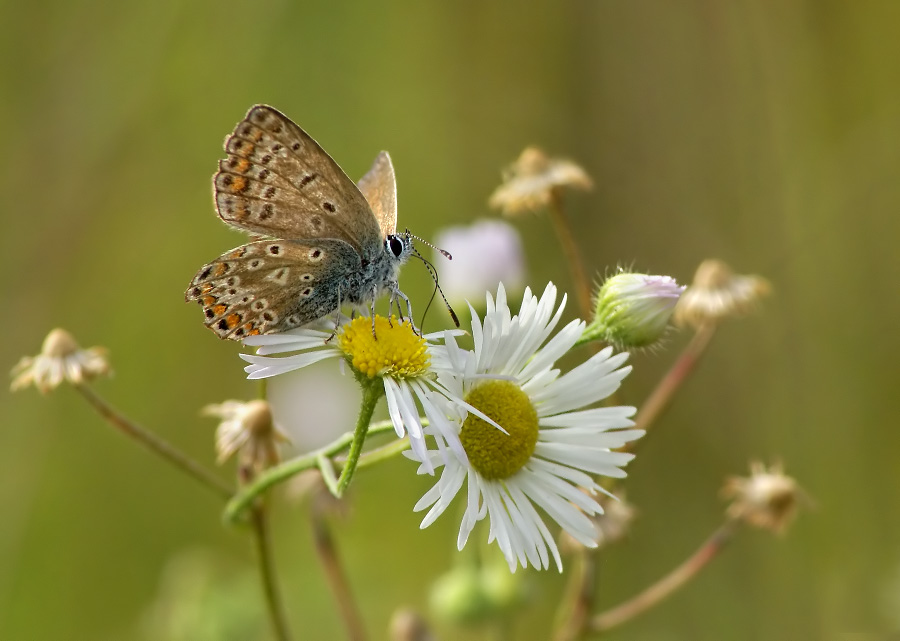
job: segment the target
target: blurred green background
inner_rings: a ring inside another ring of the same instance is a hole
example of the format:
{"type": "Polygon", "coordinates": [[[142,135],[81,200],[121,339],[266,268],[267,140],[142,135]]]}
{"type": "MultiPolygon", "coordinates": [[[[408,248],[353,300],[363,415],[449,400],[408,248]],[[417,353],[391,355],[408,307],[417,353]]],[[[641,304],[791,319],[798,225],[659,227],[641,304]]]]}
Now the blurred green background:
{"type": "MultiPolygon", "coordinates": [[[[635,593],[690,554],[722,518],[718,489],[725,476],[745,473],[749,459],[782,460],[817,503],[783,539],[750,531],[689,586],[652,612],[607,636],[615,640],[840,639],[846,633],[880,634],[900,627],[900,441],[897,406],[900,154],[900,3],[887,0],[687,0],[599,0],[515,2],[196,2],[110,3],[94,2],[0,3],[0,114],[7,125],[0,162],[2,295],[11,320],[0,347],[0,364],[10,368],[23,354],[35,354],[49,329],[64,325],[85,345],[108,346],[117,376],[96,386],[114,405],[211,466],[213,421],[197,417],[204,404],[254,396],[257,387],[243,380],[237,345],[221,343],[202,326],[199,308],[182,303],[182,291],[200,265],[243,240],[214,217],[210,182],[225,136],[253,103],[271,103],[299,123],[356,179],[381,148],[391,151],[399,178],[400,224],[429,239],[442,227],[483,218],[500,170],[529,143],[580,161],[597,183],[594,192],[569,198],[582,247],[597,274],[623,263],[688,282],[704,257],[723,258],[739,272],[764,274],[775,288],[760,314],[725,326],[701,367],[629,469],[628,495],[642,513],[630,540],[601,556],[598,602],[607,607],[635,593]]],[[[237,583],[254,570],[249,542],[242,531],[221,527],[219,500],[108,429],[70,389],[43,398],[33,390],[0,398],[0,639],[96,640],[161,638],[145,627],[173,566],[205,558],[237,583]]],[[[391,611],[403,604],[425,611],[428,586],[452,563],[458,516],[451,512],[424,533],[410,508],[430,483],[398,461],[357,477],[349,517],[337,525],[340,544],[372,638],[384,638],[391,611]]],[[[273,526],[292,627],[301,639],[342,638],[342,629],[311,547],[305,507],[282,500],[273,526]]],[[[545,217],[520,219],[533,287],[570,283],[545,217]]],[[[564,579],[552,572],[525,576],[534,583],[531,606],[513,628],[515,639],[546,639],[564,579]]],[[[663,352],[636,354],[622,396],[638,405],[689,337],[678,333],[663,352]]],[[[402,277],[403,289],[419,302],[428,296],[430,280],[422,267],[409,266],[402,277]]],[[[240,587],[250,617],[262,612],[257,591],[240,587]]],[[[325,425],[316,401],[310,401],[310,429],[325,425]]],[[[484,638],[439,626],[441,638],[484,638]]]]}

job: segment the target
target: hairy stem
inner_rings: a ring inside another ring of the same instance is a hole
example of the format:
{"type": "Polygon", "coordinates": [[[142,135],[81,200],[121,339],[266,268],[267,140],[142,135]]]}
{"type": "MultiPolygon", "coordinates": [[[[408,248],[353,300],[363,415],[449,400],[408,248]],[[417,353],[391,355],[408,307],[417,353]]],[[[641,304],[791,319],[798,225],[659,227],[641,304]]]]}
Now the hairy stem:
{"type": "Polygon", "coordinates": [[[367,379],[359,376],[360,381],[363,388],[363,396],[356,428],[354,432],[347,458],[338,480],[336,496],[340,497],[349,485],[355,472],[365,439],[369,429],[369,425],[377,402],[384,393],[383,382],[377,378],[367,379]]]}
{"type": "Polygon", "coordinates": [[[593,315],[591,300],[591,284],[586,274],[585,266],[563,206],[562,192],[556,188],[551,191],[551,199],[549,208],[553,225],[567,262],[574,284],[581,317],[589,323],[593,315]]]}
{"type": "Polygon", "coordinates": [[[635,419],[635,428],[647,430],[667,408],[675,394],[693,371],[709,344],[715,333],[716,325],[708,324],[698,329],[694,336],[673,365],[643,404],[635,419]]]}
{"type": "Polygon", "coordinates": [[[603,632],[623,624],[655,606],[695,577],[699,571],[717,556],[734,536],[738,528],[738,522],[729,520],[719,527],[694,554],[668,574],[642,592],[625,602],[593,617],[590,622],[590,630],[594,632],[603,632]]]}
{"type": "Polygon", "coordinates": [[[234,489],[198,463],[170,444],[125,417],[116,411],[88,387],[84,385],[75,385],[78,391],[106,421],[122,433],[133,439],[177,468],[227,500],[234,494],[234,489]]]}

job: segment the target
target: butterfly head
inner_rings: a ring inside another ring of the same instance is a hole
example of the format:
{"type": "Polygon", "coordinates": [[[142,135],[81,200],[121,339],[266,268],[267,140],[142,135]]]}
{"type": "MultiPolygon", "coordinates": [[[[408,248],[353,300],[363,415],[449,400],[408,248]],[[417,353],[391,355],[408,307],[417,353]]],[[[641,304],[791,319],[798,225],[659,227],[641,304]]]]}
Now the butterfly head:
{"type": "Polygon", "coordinates": [[[407,231],[399,234],[390,234],[386,236],[384,242],[385,252],[396,260],[401,264],[406,262],[406,261],[414,251],[412,235],[407,231]]]}

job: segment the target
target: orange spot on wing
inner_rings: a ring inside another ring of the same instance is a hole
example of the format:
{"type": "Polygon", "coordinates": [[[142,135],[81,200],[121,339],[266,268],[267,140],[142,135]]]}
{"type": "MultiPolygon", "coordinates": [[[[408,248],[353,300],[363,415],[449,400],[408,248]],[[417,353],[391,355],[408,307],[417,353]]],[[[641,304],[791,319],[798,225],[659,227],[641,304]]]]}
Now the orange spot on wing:
{"type": "Polygon", "coordinates": [[[238,176],[234,178],[231,184],[231,192],[235,193],[243,191],[246,187],[247,183],[246,179],[242,176],[238,176]]]}
{"type": "Polygon", "coordinates": [[[229,253],[226,257],[229,259],[237,259],[242,257],[246,252],[245,248],[241,247],[236,249],[229,253]]]}
{"type": "Polygon", "coordinates": [[[250,161],[245,158],[241,158],[236,166],[236,170],[241,173],[246,172],[251,165],[250,161]]]}
{"type": "Polygon", "coordinates": [[[205,296],[202,301],[204,306],[206,307],[210,307],[216,303],[216,298],[213,296],[205,296]]]}
{"type": "Polygon", "coordinates": [[[224,314],[227,309],[227,305],[221,304],[220,304],[213,307],[213,311],[216,315],[217,316],[224,314]]]}
{"type": "Polygon", "coordinates": [[[220,263],[215,266],[214,270],[213,275],[217,277],[223,275],[227,271],[227,267],[224,263],[220,263]]]}
{"type": "Polygon", "coordinates": [[[260,334],[260,330],[258,329],[253,329],[248,332],[248,335],[258,335],[260,334]]]}
{"type": "Polygon", "coordinates": [[[230,329],[237,326],[241,320],[241,316],[236,313],[231,313],[226,319],[227,324],[230,329]]]}

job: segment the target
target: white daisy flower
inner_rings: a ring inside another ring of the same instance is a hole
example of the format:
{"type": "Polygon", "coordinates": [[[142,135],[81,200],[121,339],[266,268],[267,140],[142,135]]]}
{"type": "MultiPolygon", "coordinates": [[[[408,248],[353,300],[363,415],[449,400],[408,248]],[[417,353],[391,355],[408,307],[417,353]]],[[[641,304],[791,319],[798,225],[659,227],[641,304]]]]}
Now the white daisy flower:
{"type": "Polygon", "coordinates": [[[453,421],[468,459],[442,456],[444,433],[425,428],[434,437],[437,447],[422,458],[414,451],[406,454],[422,464],[419,471],[444,466],[439,479],[415,506],[416,512],[431,507],[420,527],[426,527],[442,514],[466,483],[466,507],[458,537],[458,548],[462,549],[476,523],[487,516],[490,523],[489,542],[496,540],[512,571],[519,565],[548,569],[551,555],[561,571],[561,559],[554,538],[536,506],[584,546],[596,547],[596,531],[589,516],[604,512],[592,494],[605,491],[590,475],[625,477],[622,468],[634,455],[612,451],[643,435],[644,431],[631,429],[635,407],[607,407],[583,409],[611,395],[632,368],[622,366],[628,353],[612,354],[612,348],[606,348],[563,376],[553,364],[571,349],[584,332],[585,322],[575,319],[550,338],[562,314],[566,299],[555,309],[557,289],[550,283],[539,300],[527,289],[518,315],[511,316],[502,284],[498,290],[496,304],[489,293],[483,325],[472,309],[474,351],[461,350],[449,334],[439,355],[448,362],[438,369],[440,384],[503,427],[504,433],[450,400],[435,400],[453,421]]]}
{"type": "MultiPolygon", "coordinates": [[[[442,441],[458,457],[465,461],[465,453],[458,439],[458,428],[435,406],[435,399],[450,397],[456,403],[466,403],[448,392],[436,379],[432,361],[437,351],[444,348],[428,341],[436,335],[419,336],[408,323],[375,315],[374,325],[371,317],[359,317],[342,325],[336,332],[309,328],[299,328],[278,334],[253,336],[243,340],[245,344],[258,347],[256,355],[246,354],[239,355],[250,364],[245,367],[249,379],[263,379],[296,370],[326,359],[339,358],[348,363],[356,376],[382,379],[390,417],[399,438],[409,432],[411,448],[425,463],[424,470],[433,473],[431,458],[427,454],[419,405],[430,423],[432,431],[442,435],[442,441]],[[275,357],[271,354],[298,352],[289,356],[275,357]]],[[[443,339],[444,331],[437,336],[443,339]]]]}

